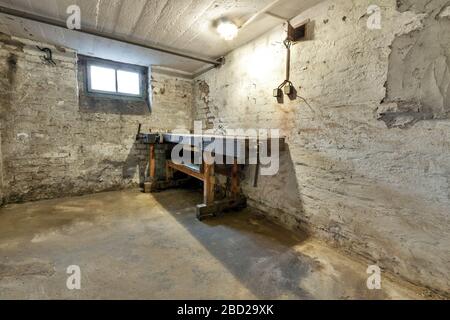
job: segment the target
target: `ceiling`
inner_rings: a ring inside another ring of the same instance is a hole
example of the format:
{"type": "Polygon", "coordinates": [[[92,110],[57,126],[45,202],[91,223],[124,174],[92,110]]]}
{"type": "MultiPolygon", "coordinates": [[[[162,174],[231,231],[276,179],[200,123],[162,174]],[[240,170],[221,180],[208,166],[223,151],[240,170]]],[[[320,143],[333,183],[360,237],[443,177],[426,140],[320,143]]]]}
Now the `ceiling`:
{"type": "MultiPolygon", "coordinates": [[[[281,20],[264,14],[239,32],[238,37],[232,41],[225,41],[217,35],[213,24],[218,18],[227,17],[240,26],[253,15],[275,0],[0,0],[0,5],[11,8],[62,21],[67,21],[66,9],[73,4],[77,4],[81,9],[81,28],[91,29],[104,33],[126,38],[132,41],[182,51],[197,56],[208,58],[218,58],[266,32],[282,22],[281,20]]],[[[205,67],[204,63],[174,56],[102,38],[0,14],[0,32],[76,49],[79,53],[112,60],[143,65],[156,65],[178,70],[192,74],[205,67]]],[[[316,4],[322,0],[280,0],[270,9],[271,13],[287,18],[293,18],[306,9],[316,4]]]]}

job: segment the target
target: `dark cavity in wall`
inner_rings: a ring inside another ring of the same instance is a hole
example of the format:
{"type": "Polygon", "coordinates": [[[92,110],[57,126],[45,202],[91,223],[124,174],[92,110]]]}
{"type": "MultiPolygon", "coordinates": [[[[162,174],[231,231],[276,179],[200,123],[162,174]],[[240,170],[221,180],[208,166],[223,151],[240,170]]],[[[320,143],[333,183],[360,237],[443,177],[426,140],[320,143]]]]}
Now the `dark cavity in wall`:
{"type": "Polygon", "coordinates": [[[0,95],[2,107],[0,110],[0,120],[5,120],[8,116],[12,107],[13,92],[13,88],[15,84],[16,80],[17,69],[18,61],[18,56],[11,52],[7,59],[7,71],[6,78],[7,81],[3,82],[4,84],[2,90],[3,91],[0,95]]]}
{"type": "Polygon", "coordinates": [[[14,54],[10,54],[7,61],[8,63],[8,76],[9,84],[12,85],[14,84],[17,70],[18,57],[14,54]]]}

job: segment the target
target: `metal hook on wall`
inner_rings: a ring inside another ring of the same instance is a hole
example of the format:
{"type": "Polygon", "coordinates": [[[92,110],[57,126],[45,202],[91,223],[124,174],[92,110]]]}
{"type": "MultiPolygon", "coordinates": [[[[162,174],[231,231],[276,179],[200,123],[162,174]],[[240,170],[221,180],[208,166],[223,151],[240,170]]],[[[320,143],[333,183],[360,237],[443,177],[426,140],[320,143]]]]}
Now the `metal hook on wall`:
{"type": "MultiPolygon", "coordinates": [[[[279,103],[283,103],[283,88],[285,93],[291,100],[295,100],[297,96],[297,92],[293,84],[290,80],[291,57],[291,48],[294,43],[288,33],[288,37],[283,41],[284,46],[285,46],[287,51],[286,55],[286,76],[283,82],[278,88],[273,91],[273,95],[279,103]]],[[[288,28],[292,28],[288,20],[288,28]]]]}
{"type": "Polygon", "coordinates": [[[41,48],[38,46],[36,46],[38,49],[46,54],[44,57],[42,57],[47,63],[52,65],[56,66],[56,64],[53,59],[52,52],[52,50],[48,48],[41,48]]]}

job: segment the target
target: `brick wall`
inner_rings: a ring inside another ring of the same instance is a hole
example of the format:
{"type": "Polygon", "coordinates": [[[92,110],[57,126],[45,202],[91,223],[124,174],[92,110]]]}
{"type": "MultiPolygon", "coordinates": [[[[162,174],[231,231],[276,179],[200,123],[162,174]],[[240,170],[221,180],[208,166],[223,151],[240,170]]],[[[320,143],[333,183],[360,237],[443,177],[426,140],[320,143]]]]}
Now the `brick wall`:
{"type": "MultiPolygon", "coordinates": [[[[2,206],[4,202],[4,194],[3,177],[3,164],[2,155],[2,151],[1,134],[0,136],[0,206],[2,206]]],[[[0,122],[0,133],[1,131],[1,120],[0,122]]]]}
{"type": "Polygon", "coordinates": [[[3,167],[3,178],[2,199],[8,202],[27,201],[125,188],[136,185],[144,180],[147,168],[147,147],[134,144],[139,122],[143,125],[142,130],[157,129],[174,129],[178,127],[190,128],[192,120],[191,109],[192,86],[190,81],[156,73],[151,74],[151,83],[155,88],[151,108],[152,112],[145,115],[134,115],[82,112],[79,107],[77,73],[77,57],[75,52],[61,48],[56,48],[43,44],[39,45],[52,48],[57,66],[50,66],[41,59],[42,53],[36,49],[36,43],[0,35],[0,91],[1,151],[3,167]]]}

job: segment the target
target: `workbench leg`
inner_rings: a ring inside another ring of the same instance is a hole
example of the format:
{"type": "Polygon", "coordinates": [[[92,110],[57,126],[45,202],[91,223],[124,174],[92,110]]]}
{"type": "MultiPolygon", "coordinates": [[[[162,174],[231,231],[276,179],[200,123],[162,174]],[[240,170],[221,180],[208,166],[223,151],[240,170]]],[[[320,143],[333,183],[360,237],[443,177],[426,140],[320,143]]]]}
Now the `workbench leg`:
{"type": "Polygon", "coordinates": [[[155,150],[155,146],[156,145],[152,144],[150,146],[150,157],[149,155],[150,161],[149,165],[150,169],[150,178],[152,182],[155,179],[156,175],[156,167],[155,150]]]}
{"type": "MultiPolygon", "coordinates": [[[[210,164],[209,164],[205,162],[204,167],[204,204],[208,206],[213,204],[214,203],[215,195],[215,174],[214,163],[210,164]]],[[[208,159],[208,162],[210,162],[212,158],[211,154],[205,152],[205,159],[208,159]]]]}
{"type": "Polygon", "coordinates": [[[173,180],[174,175],[174,171],[169,165],[169,161],[166,161],[166,181],[169,182],[173,180]]]}
{"type": "Polygon", "coordinates": [[[215,178],[214,165],[210,165],[204,164],[204,203],[197,206],[197,218],[201,220],[211,216],[216,216],[226,211],[233,210],[240,210],[246,207],[246,199],[241,195],[239,173],[239,167],[236,159],[232,167],[231,198],[219,201],[214,201],[214,194],[215,178]]]}
{"type": "Polygon", "coordinates": [[[152,144],[149,147],[149,182],[145,182],[144,185],[144,192],[146,193],[150,193],[155,191],[156,165],[155,150],[155,146],[156,145],[152,144]]]}
{"type": "Polygon", "coordinates": [[[237,159],[234,159],[234,162],[232,167],[231,178],[231,198],[234,200],[238,199],[238,198],[240,194],[240,186],[239,171],[239,167],[237,161],[237,159]]]}

